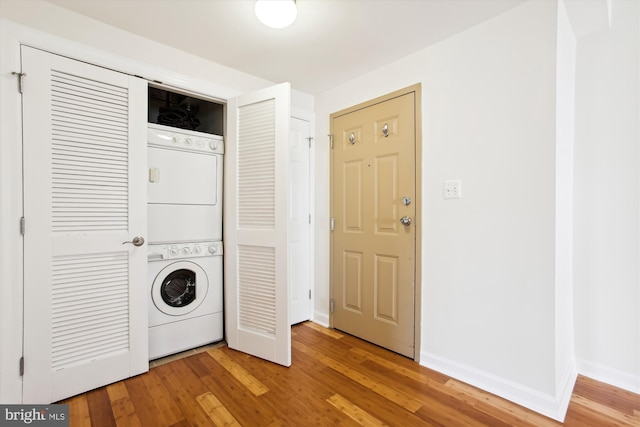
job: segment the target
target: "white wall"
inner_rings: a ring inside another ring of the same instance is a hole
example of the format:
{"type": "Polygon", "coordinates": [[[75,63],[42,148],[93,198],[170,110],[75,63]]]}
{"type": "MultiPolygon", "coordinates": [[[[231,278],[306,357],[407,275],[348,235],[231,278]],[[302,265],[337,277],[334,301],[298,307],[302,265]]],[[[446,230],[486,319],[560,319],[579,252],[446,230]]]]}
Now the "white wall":
{"type": "Polygon", "coordinates": [[[575,227],[574,280],[576,351],[579,372],[640,394],[640,147],[640,3],[636,1],[614,1],[611,8],[611,27],[602,28],[578,38],[576,71],[575,152],[575,227]]]}
{"type": "MultiPolygon", "coordinates": [[[[421,362],[555,418],[562,419],[576,374],[572,337],[576,328],[581,355],[587,347],[607,369],[620,370],[631,378],[637,378],[638,347],[638,206],[637,95],[637,62],[623,56],[637,57],[637,12],[630,13],[636,33],[626,32],[599,49],[615,47],[613,65],[598,64],[595,69],[607,68],[606,76],[625,79],[613,84],[618,105],[613,112],[603,112],[611,102],[607,79],[601,79],[591,96],[607,104],[584,107],[604,117],[594,126],[605,134],[592,143],[586,161],[581,158],[584,147],[576,147],[576,189],[588,189],[589,199],[583,193],[576,196],[576,223],[587,206],[604,221],[575,226],[575,245],[581,251],[572,265],[573,249],[573,141],[574,85],[577,76],[581,76],[576,92],[585,92],[587,69],[596,65],[584,63],[578,43],[578,64],[574,60],[577,46],[563,9],[558,17],[555,2],[532,1],[425,50],[316,96],[317,139],[326,138],[331,113],[420,81],[423,88],[423,224],[422,333],[421,362]],[[600,156],[605,164],[599,173],[615,186],[616,207],[604,205],[612,196],[604,189],[594,196],[600,177],[583,170],[600,156]],[[463,199],[442,200],[442,182],[446,179],[462,179],[463,199]],[[572,266],[576,271],[576,282],[595,281],[589,295],[576,289],[576,326],[572,317],[572,266]],[[628,117],[623,127],[607,133],[617,116],[628,117]],[[613,220],[622,220],[613,235],[605,233],[613,220]],[[591,264],[614,246],[613,253],[591,264]],[[593,267],[602,278],[590,276],[593,267]],[[631,100],[620,103],[624,92],[631,100]],[[611,170],[623,165],[623,172],[611,170]]],[[[329,177],[319,173],[316,194],[318,224],[316,239],[316,318],[328,323],[329,275],[322,267],[328,264],[329,177]]],[[[316,171],[329,171],[329,155],[327,145],[316,148],[316,171]]],[[[584,109],[576,114],[577,126],[587,126],[584,109]]],[[[592,101],[577,93],[578,106],[592,101]]],[[[589,58],[594,62],[599,58],[594,51],[589,58]]],[[[585,138],[578,127],[576,139],[585,138]]]]}
{"type": "MultiPolygon", "coordinates": [[[[427,86],[424,95],[424,211],[423,352],[426,364],[445,369],[459,377],[520,400],[519,394],[555,395],[554,372],[554,325],[555,120],[556,10],[553,2],[535,2],[526,4],[429,49],[423,79],[427,86]],[[442,200],[442,181],[453,178],[462,179],[463,199],[442,200]]],[[[543,402],[527,404],[544,406],[543,402]]]]}

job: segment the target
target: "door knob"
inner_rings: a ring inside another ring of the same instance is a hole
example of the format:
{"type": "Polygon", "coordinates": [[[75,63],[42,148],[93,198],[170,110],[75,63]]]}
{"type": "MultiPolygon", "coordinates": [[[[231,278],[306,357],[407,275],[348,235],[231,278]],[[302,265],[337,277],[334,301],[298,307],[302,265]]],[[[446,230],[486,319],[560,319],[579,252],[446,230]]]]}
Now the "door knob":
{"type": "Polygon", "coordinates": [[[407,226],[411,225],[412,221],[411,217],[407,216],[405,216],[401,218],[400,221],[401,224],[407,226]]]}
{"type": "Polygon", "coordinates": [[[131,243],[135,246],[141,246],[143,245],[145,241],[143,237],[139,236],[137,236],[133,238],[132,241],[126,241],[121,244],[131,243]]]}

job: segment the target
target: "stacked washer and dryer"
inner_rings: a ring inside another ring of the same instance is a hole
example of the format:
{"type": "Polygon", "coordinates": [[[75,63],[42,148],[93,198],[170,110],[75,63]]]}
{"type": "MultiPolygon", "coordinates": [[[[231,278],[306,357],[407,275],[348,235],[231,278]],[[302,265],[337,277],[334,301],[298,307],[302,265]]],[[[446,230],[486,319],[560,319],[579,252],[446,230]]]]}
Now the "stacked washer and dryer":
{"type": "Polygon", "coordinates": [[[149,123],[148,128],[148,154],[149,176],[148,188],[149,332],[149,359],[151,360],[223,339],[222,185],[224,144],[221,136],[149,123]]]}

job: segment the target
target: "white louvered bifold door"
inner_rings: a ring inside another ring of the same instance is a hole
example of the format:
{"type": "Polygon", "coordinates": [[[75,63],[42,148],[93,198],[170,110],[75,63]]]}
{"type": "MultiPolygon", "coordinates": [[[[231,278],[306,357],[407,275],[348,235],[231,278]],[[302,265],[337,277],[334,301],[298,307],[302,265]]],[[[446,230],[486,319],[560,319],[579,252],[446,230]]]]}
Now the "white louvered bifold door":
{"type": "Polygon", "coordinates": [[[286,83],[241,96],[228,102],[228,136],[225,151],[225,201],[224,205],[225,273],[225,326],[228,345],[233,348],[285,366],[291,365],[291,345],[289,315],[289,290],[287,278],[288,158],[289,112],[290,85],[286,83]]]}
{"type": "Polygon", "coordinates": [[[125,242],[146,234],[146,82],[140,79],[27,47],[21,47],[24,74],[23,113],[25,250],[24,287],[24,358],[23,403],[49,403],[144,372],[148,370],[146,245],[136,246],[125,242]]]}

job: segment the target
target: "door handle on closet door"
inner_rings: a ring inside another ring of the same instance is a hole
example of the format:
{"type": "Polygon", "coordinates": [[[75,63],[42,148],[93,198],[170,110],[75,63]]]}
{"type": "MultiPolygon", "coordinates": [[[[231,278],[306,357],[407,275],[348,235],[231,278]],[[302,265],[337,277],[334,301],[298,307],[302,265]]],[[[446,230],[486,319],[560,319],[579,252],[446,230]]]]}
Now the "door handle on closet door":
{"type": "Polygon", "coordinates": [[[143,245],[145,241],[143,237],[139,236],[137,236],[133,238],[132,241],[126,241],[121,244],[131,243],[135,246],[141,246],[143,245]]]}

